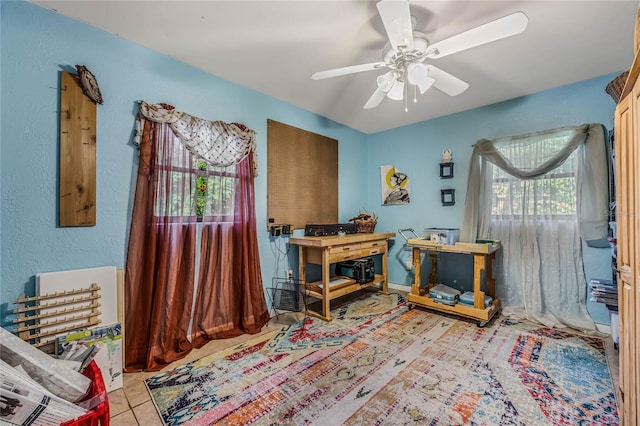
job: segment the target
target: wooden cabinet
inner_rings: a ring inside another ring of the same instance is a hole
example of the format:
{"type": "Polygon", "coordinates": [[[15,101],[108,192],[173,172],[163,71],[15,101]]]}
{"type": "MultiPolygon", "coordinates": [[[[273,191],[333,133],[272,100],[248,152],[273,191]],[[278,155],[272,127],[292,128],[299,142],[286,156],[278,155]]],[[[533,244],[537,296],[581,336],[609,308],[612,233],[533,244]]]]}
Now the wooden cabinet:
{"type": "Polygon", "coordinates": [[[308,311],[312,315],[328,321],[332,319],[330,315],[330,301],[336,298],[370,286],[379,285],[384,294],[388,292],[387,268],[387,240],[394,237],[396,233],[359,233],[342,236],[308,237],[296,237],[290,239],[290,243],[299,246],[299,279],[304,282],[307,294],[322,301],[322,313],[308,311]],[[331,264],[348,260],[352,260],[376,255],[380,255],[382,262],[381,274],[376,274],[373,281],[361,284],[349,279],[331,280],[331,264]],[[306,282],[306,267],[307,263],[322,265],[322,279],[315,282],[306,282]]]}
{"type": "Polygon", "coordinates": [[[616,109],[615,116],[616,197],[617,250],[620,335],[619,349],[620,385],[618,396],[620,407],[621,425],[636,426],[640,423],[640,338],[640,252],[638,245],[640,234],[640,143],[640,84],[637,80],[639,65],[636,57],[621,99],[616,109]]]}

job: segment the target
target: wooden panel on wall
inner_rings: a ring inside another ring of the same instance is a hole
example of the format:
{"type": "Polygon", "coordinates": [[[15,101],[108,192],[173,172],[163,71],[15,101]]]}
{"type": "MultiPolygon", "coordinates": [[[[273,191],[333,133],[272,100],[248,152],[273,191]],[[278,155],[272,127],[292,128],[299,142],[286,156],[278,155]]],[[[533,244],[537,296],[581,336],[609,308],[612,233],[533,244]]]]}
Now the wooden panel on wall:
{"type": "Polygon", "coordinates": [[[60,138],[59,181],[59,226],[63,227],[82,226],[95,226],[96,222],[96,104],[85,95],[76,80],[75,75],[67,72],[62,72],[60,87],[60,138]]]}
{"type": "Polygon", "coordinates": [[[267,215],[273,224],[290,224],[300,229],[308,224],[338,223],[338,141],[333,139],[268,119],[268,196],[267,215]]]}

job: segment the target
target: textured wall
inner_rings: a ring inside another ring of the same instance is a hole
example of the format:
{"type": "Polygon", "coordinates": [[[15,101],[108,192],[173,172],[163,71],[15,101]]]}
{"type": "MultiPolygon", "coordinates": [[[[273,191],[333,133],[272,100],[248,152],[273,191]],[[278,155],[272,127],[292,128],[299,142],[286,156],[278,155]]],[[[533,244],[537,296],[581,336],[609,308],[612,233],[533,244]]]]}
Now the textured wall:
{"type": "MultiPolygon", "coordinates": [[[[468,162],[472,144],[481,137],[494,137],[587,122],[599,122],[611,129],[614,104],[602,90],[612,75],[474,110],[368,136],[282,102],[205,73],[167,57],[25,2],[0,2],[0,104],[1,108],[0,183],[0,319],[4,320],[19,292],[32,293],[35,273],[109,265],[124,266],[137,152],[130,143],[137,99],[171,103],[179,109],[204,118],[240,122],[257,131],[260,176],[255,180],[260,252],[264,284],[268,287],[277,269],[281,277],[285,268],[296,268],[297,249],[289,250],[290,266],[283,259],[287,249],[286,238],[271,242],[266,232],[266,120],[270,118],[339,140],[339,221],[345,221],[364,206],[380,215],[378,231],[393,231],[410,226],[419,231],[428,226],[460,227],[462,219],[468,162]],[[60,70],[71,70],[75,64],[86,64],[98,77],[106,104],[98,107],[97,176],[97,225],[89,228],[61,228],[57,227],[58,159],[58,82],[60,70]],[[412,202],[409,206],[381,206],[379,165],[393,164],[411,176],[412,202]],[[438,164],[443,148],[452,148],[456,177],[445,183],[438,178],[438,164]],[[438,190],[449,185],[456,189],[456,206],[441,207],[438,190]]],[[[398,234],[390,254],[390,282],[408,284],[413,280],[404,268],[403,239],[398,234]]],[[[585,249],[587,276],[604,276],[608,271],[608,250],[585,249]]],[[[596,322],[608,323],[605,312],[598,306],[589,306],[596,322]]]]}
{"type": "MultiPolygon", "coordinates": [[[[410,227],[420,232],[427,227],[459,228],[462,223],[469,164],[473,144],[480,138],[495,138],[566,126],[588,123],[601,123],[610,131],[613,125],[614,102],[604,89],[616,73],[492,105],[372,135],[368,139],[370,156],[368,172],[370,206],[380,205],[379,165],[393,164],[409,175],[411,180],[412,201],[410,206],[388,206],[376,208],[382,223],[398,228],[410,227]],[[454,179],[440,180],[439,175],[439,164],[445,147],[452,150],[455,167],[454,179]],[[440,189],[456,188],[456,205],[448,207],[442,206],[440,202],[440,189]],[[401,150],[395,148],[399,142],[401,150]]],[[[611,278],[610,250],[584,247],[585,271],[587,278],[611,278]]],[[[402,250],[403,239],[399,238],[395,247],[391,250],[389,266],[391,281],[408,285],[413,281],[413,274],[404,268],[404,260],[410,255],[402,250]]],[[[468,282],[472,263],[467,260],[467,269],[457,267],[464,257],[456,256],[444,260],[441,270],[445,271],[444,281],[468,282]]],[[[596,323],[609,324],[608,312],[602,304],[588,303],[589,310],[596,323]]]]}
{"type": "MultiPolygon", "coordinates": [[[[257,132],[260,177],[255,182],[261,263],[264,283],[269,286],[276,267],[277,249],[266,233],[266,153],[267,119],[273,119],[339,140],[339,157],[351,160],[340,165],[339,212],[341,220],[348,220],[350,214],[366,204],[366,157],[360,154],[366,150],[366,138],[364,134],[275,99],[226,81],[144,48],[26,2],[1,2],[1,63],[2,123],[1,168],[2,172],[1,249],[2,274],[0,301],[3,319],[20,292],[33,293],[35,273],[111,265],[124,267],[137,153],[131,143],[137,99],[170,103],[180,110],[208,119],[243,123],[257,132]],[[97,223],[95,227],[59,228],[57,219],[58,169],[58,82],[60,70],[72,70],[76,63],[87,65],[98,78],[105,104],[97,107],[97,223]]],[[[286,251],[286,240],[279,239],[280,250],[286,251]]],[[[280,256],[280,272],[284,273],[284,262],[280,256]]],[[[298,250],[291,250],[293,258],[298,250]]]]}

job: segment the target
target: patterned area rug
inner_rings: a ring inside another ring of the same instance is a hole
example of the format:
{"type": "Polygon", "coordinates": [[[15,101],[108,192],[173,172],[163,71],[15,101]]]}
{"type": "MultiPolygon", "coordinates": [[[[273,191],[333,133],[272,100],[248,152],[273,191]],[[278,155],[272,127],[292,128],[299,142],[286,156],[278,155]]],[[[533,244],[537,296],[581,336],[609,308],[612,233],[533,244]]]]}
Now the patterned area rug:
{"type": "Polygon", "coordinates": [[[618,413],[602,339],[512,321],[499,317],[482,329],[471,322],[420,309],[409,310],[402,296],[372,294],[332,311],[334,321],[328,322],[309,318],[238,346],[152,377],[146,383],[165,425],[245,425],[405,425],[619,425],[618,413]]]}

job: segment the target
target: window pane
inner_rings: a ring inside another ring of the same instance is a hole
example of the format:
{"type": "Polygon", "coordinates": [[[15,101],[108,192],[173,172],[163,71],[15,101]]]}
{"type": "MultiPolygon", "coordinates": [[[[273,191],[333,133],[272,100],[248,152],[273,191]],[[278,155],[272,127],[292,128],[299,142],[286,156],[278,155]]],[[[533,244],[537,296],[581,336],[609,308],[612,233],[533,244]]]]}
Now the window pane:
{"type": "Polygon", "coordinates": [[[199,221],[206,217],[213,217],[220,222],[234,216],[235,190],[237,183],[236,166],[222,167],[212,166],[188,153],[180,144],[176,143],[173,148],[173,153],[172,157],[160,156],[160,164],[157,165],[158,173],[168,176],[166,190],[162,185],[158,185],[159,196],[155,209],[155,215],[161,217],[174,217],[197,216],[199,221]],[[166,164],[169,160],[172,164],[166,164]]]}
{"type": "Polygon", "coordinates": [[[157,195],[153,213],[158,217],[172,218],[194,216],[196,204],[196,176],[193,172],[196,164],[195,159],[177,140],[165,133],[163,143],[159,144],[158,149],[157,162],[154,168],[157,195]],[[166,155],[165,149],[171,151],[171,155],[166,155]]]}
{"type": "Polygon", "coordinates": [[[218,216],[220,221],[222,217],[234,216],[235,208],[235,189],[237,184],[236,169],[235,165],[227,167],[212,167],[207,173],[207,193],[205,207],[205,216],[218,216]]]}
{"type": "MultiPolygon", "coordinates": [[[[530,180],[521,180],[510,175],[498,167],[493,165],[492,202],[491,209],[492,215],[514,216],[518,215],[537,216],[559,216],[576,215],[576,181],[575,170],[577,153],[573,152],[562,165],[543,176],[530,180]]],[[[545,161],[558,151],[564,143],[564,138],[553,138],[542,141],[517,143],[497,148],[515,165],[521,169],[533,168],[545,161]]]]}

